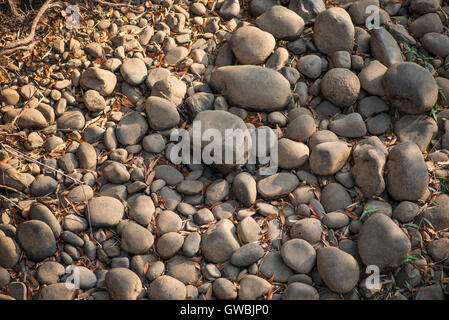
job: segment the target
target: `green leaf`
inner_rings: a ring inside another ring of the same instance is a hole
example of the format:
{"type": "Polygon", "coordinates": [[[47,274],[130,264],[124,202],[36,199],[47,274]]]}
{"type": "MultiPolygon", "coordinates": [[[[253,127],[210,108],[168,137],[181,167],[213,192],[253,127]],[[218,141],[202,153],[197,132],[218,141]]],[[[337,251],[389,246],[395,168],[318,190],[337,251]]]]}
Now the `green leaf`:
{"type": "Polygon", "coordinates": [[[426,223],[433,229],[435,229],[431,222],[426,218],[425,217],[423,218],[426,223]]]}
{"type": "Polygon", "coordinates": [[[440,86],[438,86],[438,90],[444,101],[447,101],[446,96],[443,90],[440,86]]]}

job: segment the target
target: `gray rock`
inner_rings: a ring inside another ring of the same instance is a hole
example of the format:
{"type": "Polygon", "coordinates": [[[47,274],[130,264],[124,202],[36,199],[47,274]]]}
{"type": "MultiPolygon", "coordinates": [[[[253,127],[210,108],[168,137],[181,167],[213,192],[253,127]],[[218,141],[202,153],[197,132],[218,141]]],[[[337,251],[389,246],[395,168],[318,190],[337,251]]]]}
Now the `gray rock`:
{"type": "Polygon", "coordinates": [[[449,196],[445,194],[440,194],[435,198],[434,203],[439,204],[434,207],[429,208],[424,211],[423,218],[427,219],[431,223],[433,228],[437,231],[444,229],[449,227],[449,196]]]}
{"type": "Polygon", "coordinates": [[[227,66],[216,69],[212,72],[211,78],[209,83],[213,89],[220,92],[225,95],[229,103],[252,110],[268,112],[282,109],[288,102],[290,94],[290,84],[280,73],[274,70],[257,66],[227,66]]]}
{"type": "Polygon", "coordinates": [[[274,275],[273,280],[277,282],[287,282],[289,277],[293,275],[293,271],[285,264],[280,254],[276,252],[268,252],[266,256],[263,259],[260,266],[260,271],[266,278],[270,278],[274,275]]]}
{"type": "Polygon", "coordinates": [[[280,197],[288,195],[291,192],[299,185],[299,181],[297,177],[293,174],[284,172],[281,172],[262,179],[258,181],[257,185],[257,189],[259,193],[263,198],[267,199],[271,199],[280,197]]]}
{"type": "Polygon", "coordinates": [[[355,112],[347,115],[343,115],[330,122],[329,129],[339,136],[347,137],[352,138],[362,137],[367,134],[367,129],[364,121],[360,114],[355,112]]]}
{"type": "Polygon", "coordinates": [[[417,38],[421,38],[427,33],[441,33],[443,30],[443,25],[439,16],[437,13],[428,13],[421,16],[412,22],[409,26],[409,31],[417,38]]]}
{"type": "Polygon", "coordinates": [[[250,65],[253,64],[262,64],[274,49],[276,43],[275,39],[271,34],[253,26],[244,26],[233,32],[230,43],[232,50],[238,61],[242,64],[250,65]]]}
{"type": "Polygon", "coordinates": [[[382,150],[368,143],[362,143],[355,148],[353,153],[354,165],[351,172],[355,182],[361,189],[361,191],[365,197],[370,198],[375,195],[378,196],[382,194],[385,188],[385,181],[383,175],[383,173],[386,161],[386,156],[382,150]]]}
{"type": "Polygon", "coordinates": [[[352,203],[350,195],[342,185],[338,183],[331,183],[322,189],[321,194],[321,202],[326,212],[330,212],[339,210],[344,209],[352,203]]]}
{"type": "Polygon", "coordinates": [[[230,259],[234,251],[240,247],[238,240],[235,234],[235,228],[232,222],[227,219],[223,219],[216,224],[212,226],[202,235],[201,244],[201,249],[204,257],[209,261],[213,263],[222,263],[225,261],[230,259]]]}
{"type": "Polygon", "coordinates": [[[398,63],[388,69],[383,78],[383,83],[387,96],[394,107],[398,108],[401,112],[409,114],[420,114],[429,111],[436,103],[438,95],[438,91],[436,82],[430,73],[424,68],[414,63],[407,62],[398,63]]]}
{"type": "Polygon", "coordinates": [[[324,2],[321,0],[293,0],[289,2],[289,9],[294,11],[306,21],[308,21],[312,19],[315,19],[318,14],[326,10],[324,2]]]}
{"type": "Polygon", "coordinates": [[[181,230],[182,225],[182,221],[180,217],[174,212],[169,210],[165,210],[161,212],[156,216],[156,225],[160,234],[164,234],[170,232],[177,232],[181,230]]]}
{"type": "Polygon", "coordinates": [[[382,28],[373,29],[371,36],[370,43],[371,50],[373,57],[380,61],[383,64],[388,67],[392,66],[393,64],[398,63],[403,61],[402,53],[396,41],[390,33],[386,29],[381,27],[382,28]]]}
{"type": "Polygon", "coordinates": [[[426,151],[431,141],[437,133],[438,129],[437,124],[434,119],[424,115],[407,115],[402,117],[395,123],[394,130],[395,133],[398,138],[399,142],[414,142],[419,148],[422,152],[426,151]]]}
{"type": "Polygon", "coordinates": [[[82,142],[79,146],[76,152],[76,156],[78,157],[80,168],[91,170],[95,170],[96,168],[97,160],[97,156],[96,152],[94,148],[91,144],[84,142],[82,142]]]}
{"type": "Polygon", "coordinates": [[[237,289],[231,281],[227,279],[221,278],[214,280],[212,288],[213,292],[213,293],[216,298],[220,300],[233,300],[237,298],[237,289]]]}
{"type": "MultiPolygon", "coordinates": [[[[221,151],[222,149],[221,159],[210,159],[210,163],[208,163],[223,173],[228,173],[235,169],[240,168],[247,161],[252,144],[252,141],[248,130],[245,124],[241,118],[229,112],[221,110],[208,110],[199,113],[194,120],[201,124],[201,136],[203,136],[204,132],[209,129],[217,129],[221,134],[222,139],[221,144],[221,151]],[[226,130],[235,130],[241,133],[237,139],[234,135],[232,146],[226,143],[226,130]],[[243,147],[241,143],[237,149],[238,144],[236,141],[240,140],[242,137],[243,147]],[[233,159],[229,159],[230,154],[233,159]],[[227,153],[228,161],[226,159],[226,155],[227,153]]],[[[202,149],[206,147],[210,142],[210,141],[202,141],[201,146],[202,149]]],[[[193,128],[190,132],[191,141],[193,139],[193,128]]]]}
{"type": "Polygon", "coordinates": [[[316,253],[314,248],[306,241],[302,239],[291,239],[283,244],[280,251],[282,258],[286,265],[296,272],[306,274],[310,272],[315,265],[316,259],[316,253]]]}
{"type": "Polygon", "coordinates": [[[134,145],[140,142],[143,138],[148,128],[148,123],[144,117],[137,112],[129,112],[121,119],[117,126],[115,131],[117,139],[121,144],[126,145],[134,145]]]}
{"type": "Polygon", "coordinates": [[[155,207],[151,197],[142,194],[138,194],[134,196],[127,199],[127,203],[129,207],[128,216],[133,219],[141,225],[146,226],[150,223],[152,218],[155,211],[155,207]]]}
{"type": "Polygon", "coordinates": [[[333,7],[318,14],[316,18],[313,30],[314,31],[313,38],[315,44],[320,52],[329,55],[336,51],[345,51],[352,52],[355,32],[350,16],[344,9],[337,7],[333,7]]]}
{"type": "Polygon", "coordinates": [[[149,251],[149,250],[153,244],[154,240],[153,236],[148,230],[136,223],[128,223],[121,232],[121,248],[125,251],[134,254],[144,254],[149,251]]]}
{"type": "Polygon", "coordinates": [[[388,68],[378,61],[373,59],[365,68],[364,67],[358,76],[361,84],[361,86],[364,90],[373,95],[381,96],[385,96],[385,90],[383,86],[382,79],[388,68]]]}
{"type": "Polygon", "coordinates": [[[87,109],[92,112],[96,112],[103,111],[106,107],[106,103],[105,99],[101,96],[99,92],[94,90],[87,90],[84,94],[84,104],[87,109]]]}
{"type": "Polygon", "coordinates": [[[155,130],[166,130],[174,127],[180,122],[180,117],[177,109],[175,104],[168,100],[163,98],[155,97],[149,97],[146,101],[145,105],[145,109],[150,127],[155,130]]]}
{"type": "Polygon", "coordinates": [[[141,293],[142,285],[141,281],[137,275],[132,271],[128,269],[124,268],[113,268],[108,271],[106,275],[105,281],[107,290],[111,300],[136,300],[140,293],[141,293]]]}
{"type": "Polygon", "coordinates": [[[102,171],[103,175],[109,182],[117,184],[122,184],[130,180],[130,175],[125,165],[122,164],[114,161],[112,161],[104,167],[102,171]]]}
{"type": "Polygon", "coordinates": [[[319,294],[317,290],[313,287],[310,285],[303,283],[298,282],[294,282],[294,283],[289,284],[284,292],[283,292],[282,296],[282,300],[319,300],[319,294]]]}
{"type": "Polygon", "coordinates": [[[156,249],[162,259],[168,259],[174,256],[182,247],[184,242],[184,238],[179,233],[175,232],[168,232],[161,236],[157,242],[156,249]]]}
{"type": "Polygon", "coordinates": [[[199,112],[213,109],[213,105],[214,101],[215,98],[213,94],[205,92],[199,92],[189,97],[185,100],[185,103],[192,117],[194,118],[199,112]]]}
{"type": "Polygon", "coordinates": [[[294,140],[298,140],[300,142],[305,142],[317,131],[315,121],[313,117],[307,114],[302,114],[290,120],[285,132],[285,136],[290,139],[294,140]]]}
{"type": "Polygon", "coordinates": [[[75,296],[76,292],[76,290],[75,286],[69,286],[65,283],[57,283],[46,286],[46,287],[41,289],[39,292],[38,300],[73,300],[75,296]]]}
{"type": "Polygon", "coordinates": [[[256,241],[260,238],[261,234],[260,235],[261,229],[257,223],[252,217],[249,216],[245,218],[238,224],[237,229],[243,243],[249,243],[255,241],[256,241]]]}
{"type": "Polygon", "coordinates": [[[290,230],[290,234],[293,239],[297,238],[305,240],[313,245],[321,240],[321,234],[323,230],[321,222],[319,220],[312,218],[304,218],[294,223],[290,230]]]}
{"type": "Polygon", "coordinates": [[[246,275],[240,282],[240,287],[238,296],[240,300],[255,300],[259,298],[268,293],[271,288],[271,284],[263,278],[252,275],[246,275]]]}
{"type": "Polygon", "coordinates": [[[113,227],[117,225],[122,219],[124,215],[124,207],[122,203],[118,200],[114,198],[107,196],[103,196],[91,199],[88,203],[90,220],[93,227],[113,227]]]}
{"type": "Polygon", "coordinates": [[[337,141],[339,142],[325,142],[319,144],[313,148],[309,158],[309,163],[313,173],[320,175],[332,175],[334,174],[343,167],[350,154],[350,150],[344,142],[337,141]]]}
{"type": "Polygon", "coordinates": [[[360,91],[360,82],[358,78],[354,73],[347,69],[343,68],[335,68],[330,70],[326,73],[322,79],[321,84],[321,91],[324,97],[334,104],[341,107],[346,107],[354,104],[357,98],[360,91]]]}
{"type": "Polygon", "coordinates": [[[286,169],[290,169],[299,168],[307,162],[309,158],[309,148],[305,144],[291,140],[286,138],[283,138],[278,141],[278,164],[280,168],[286,169]]]}
{"type": "Polygon", "coordinates": [[[232,185],[232,192],[235,198],[241,202],[246,206],[251,206],[255,201],[257,197],[257,188],[256,183],[253,177],[249,173],[243,172],[237,175],[234,179],[232,185]]]}
{"type": "Polygon", "coordinates": [[[311,55],[307,55],[300,58],[296,66],[301,73],[302,74],[311,79],[317,79],[321,75],[322,69],[322,62],[320,57],[316,55],[312,54],[311,55]]]}
{"type": "Polygon", "coordinates": [[[11,238],[4,235],[0,235],[0,266],[7,268],[11,268],[15,266],[18,262],[20,258],[21,254],[21,250],[19,245],[11,238]]]}
{"type": "Polygon", "coordinates": [[[392,148],[388,157],[387,164],[388,169],[387,178],[387,187],[388,191],[395,200],[400,201],[405,200],[416,201],[422,197],[426,191],[429,182],[429,178],[426,166],[420,150],[417,145],[411,142],[406,142],[397,145],[392,148]]]}
{"type": "Polygon", "coordinates": [[[324,282],[329,288],[331,290],[337,293],[345,293],[351,291],[356,285],[359,280],[359,267],[357,262],[353,256],[335,247],[329,247],[325,248],[318,249],[317,260],[317,268],[320,275],[324,282]]]}
{"type": "Polygon", "coordinates": [[[102,96],[106,96],[112,93],[115,87],[117,82],[117,78],[112,72],[102,69],[94,67],[90,67],[84,71],[81,75],[80,84],[84,89],[88,90],[90,89],[98,91],[102,96]]]}
{"type": "Polygon", "coordinates": [[[198,251],[200,247],[201,239],[201,238],[200,234],[196,232],[193,232],[187,236],[184,240],[183,246],[182,248],[183,254],[187,257],[193,257],[198,251]]]}
{"type": "Polygon", "coordinates": [[[40,261],[55,254],[57,249],[56,242],[54,237],[53,232],[47,224],[39,220],[32,220],[21,223],[18,227],[17,232],[17,237],[20,244],[26,254],[28,258],[36,262],[40,261]]]}
{"type": "Polygon", "coordinates": [[[302,32],[304,28],[304,20],[297,14],[295,12],[280,5],[277,5],[272,7],[266,11],[256,19],[257,26],[264,30],[269,32],[278,39],[295,39],[299,37],[302,32]]]}
{"type": "Polygon", "coordinates": [[[358,246],[360,257],[365,265],[377,265],[381,270],[385,269],[396,268],[403,263],[411,248],[410,241],[403,231],[386,215],[382,214],[375,214],[368,219],[363,225],[359,233],[358,246]]]}
{"type": "Polygon", "coordinates": [[[449,55],[449,37],[446,35],[438,33],[428,33],[423,36],[422,40],[422,44],[425,49],[434,55],[437,56],[444,58],[448,55],[449,55]]]}
{"type": "Polygon", "coordinates": [[[31,192],[34,196],[39,197],[41,197],[52,193],[56,190],[58,183],[56,180],[49,176],[41,176],[37,178],[36,178],[31,185],[31,192]]]}
{"type": "Polygon", "coordinates": [[[165,275],[159,277],[151,283],[147,290],[148,297],[152,300],[186,300],[186,286],[180,281],[172,277],[165,275]]]}
{"type": "Polygon", "coordinates": [[[235,251],[234,252],[231,257],[231,263],[236,266],[241,267],[245,267],[250,265],[256,262],[264,256],[264,252],[263,248],[259,244],[255,243],[249,243],[244,245],[235,251]]]}
{"type": "Polygon", "coordinates": [[[53,232],[54,237],[57,239],[60,235],[62,230],[61,231],[61,226],[55,216],[50,209],[46,206],[40,203],[35,202],[31,204],[30,211],[30,218],[33,220],[39,220],[44,222],[50,227],[53,232]]]}

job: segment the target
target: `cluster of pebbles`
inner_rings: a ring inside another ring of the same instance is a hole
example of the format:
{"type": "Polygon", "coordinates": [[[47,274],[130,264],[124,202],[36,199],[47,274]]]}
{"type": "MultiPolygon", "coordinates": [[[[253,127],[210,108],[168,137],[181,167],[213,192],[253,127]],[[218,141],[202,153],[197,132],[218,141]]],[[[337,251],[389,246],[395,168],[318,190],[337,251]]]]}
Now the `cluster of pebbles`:
{"type": "Polygon", "coordinates": [[[445,299],[447,295],[447,265],[449,254],[449,194],[445,184],[449,176],[449,113],[446,100],[449,96],[449,7],[439,0],[362,0],[325,3],[321,0],[216,0],[133,1],[131,6],[80,5],[80,26],[68,31],[62,22],[39,43],[42,51],[8,63],[9,79],[1,85],[0,168],[1,199],[0,244],[0,300],[9,299],[200,299],[445,299]],[[278,171],[270,176],[261,174],[262,164],[231,165],[173,164],[167,156],[176,143],[169,138],[175,128],[189,128],[194,120],[201,122],[202,128],[272,130],[278,134],[278,171]],[[367,29],[367,6],[379,7],[379,28],[367,29]],[[379,286],[370,286],[368,267],[379,272],[379,286]]]}

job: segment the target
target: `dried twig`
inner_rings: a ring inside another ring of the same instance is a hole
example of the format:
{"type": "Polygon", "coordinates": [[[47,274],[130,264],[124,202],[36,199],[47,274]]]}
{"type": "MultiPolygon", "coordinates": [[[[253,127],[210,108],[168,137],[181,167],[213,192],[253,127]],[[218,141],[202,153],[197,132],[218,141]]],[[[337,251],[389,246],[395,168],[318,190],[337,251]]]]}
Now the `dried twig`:
{"type": "Polygon", "coordinates": [[[30,33],[24,38],[13,41],[3,46],[0,50],[1,54],[5,54],[5,51],[10,53],[15,50],[22,49],[27,49],[27,45],[34,40],[37,25],[39,21],[45,12],[47,10],[53,7],[61,5],[59,2],[52,2],[52,0],[47,0],[42,6],[32,21],[30,33]]]}

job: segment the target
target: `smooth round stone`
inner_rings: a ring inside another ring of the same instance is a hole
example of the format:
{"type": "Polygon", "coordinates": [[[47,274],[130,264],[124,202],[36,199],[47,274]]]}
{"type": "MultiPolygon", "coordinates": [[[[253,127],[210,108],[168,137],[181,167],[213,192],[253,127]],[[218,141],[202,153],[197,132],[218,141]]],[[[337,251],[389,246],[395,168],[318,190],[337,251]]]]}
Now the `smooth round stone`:
{"type": "Polygon", "coordinates": [[[169,165],[159,165],[154,168],[155,172],[155,179],[161,179],[165,181],[168,185],[176,185],[183,181],[185,179],[184,178],[181,172],[180,172],[175,168],[169,165]]]}
{"type": "Polygon", "coordinates": [[[73,300],[75,296],[76,292],[76,289],[74,285],[67,285],[67,283],[54,283],[56,284],[51,284],[40,290],[39,293],[38,300],[73,300]]]}
{"type": "Polygon", "coordinates": [[[48,194],[52,193],[56,190],[58,183],[56,180],[49,176],[43,176],[36,178],[33,182],[31,186],[31,192],[34,196],[38,197],[42,197],[48,194]]]}
{"type": "Polygon", "coordinates": [[[131,111],[124,116],[120,121],[117,126],[115,131],[118,142],[125,146],[129,146],[137,144],[143,139],[148,128],[148,122],[139,112],[131,111]]]}
{"type": "Polygon", "coordinates": [[[276,252],[269,252],[263,259],[260,267],[260,271],[265,277],[269,278],[274,275],[274,281],[281,282],[287,282],[289,277],[294,273],[284,262],[280,254],[276,252]]]}
{"type": "Polygon", "coordinates": [[[272,7],[261,15],[256,19],[256,23],[260,28],[269,32],[277,38],[280,39],[294,39],[300,36],[304,28],[304,21],[298,14],[291,10],[281,5],[277,5],[272,7]]]}
{"type": "Polygon", "coordinates": [[[196,211],[195,207],[188,203],[182,202],[178,204],[177,208],[177,212],[178,212],[185,216],[192,216],[197,213],[197,209],[196,211]]]}
{"type": "Polygon", "coordinates": [[[262,278],[254,275],[246,275],[240,282],[240,288],[238,296],[240,300],[255,300],[259,298],[268,293],[272,286],[269,282],[262,278]]]}
{"type": "Polygon", "coordinates": [[[257,188],[256,183],[253,177],[249,173],[243,172],[237,175],[234,179],[232,184],[232,188],[233,194],[236,198],[246,206],[251,206],[255,202],[257,195],[257,188]]]}
{"type": "Polygon", "coordinates": [[[296,67],[300,73],[311,79],[318,79],[322,72],[322,62],[320,57],[316,55],[307,55],[305,56],[304,56],[299,59],[296,67]]]}
{"type": "Polygon", "coordinates": [[[136,58],[132,58],[128,59],[125,59],[120,67],[120,71],[123,78],[126,82],[133,86],[136,86],[144,82],[147,75],[147,70],[144,61],[140,59],[136,58]]]}
{"type": "Polygon", "coordinates": [[[130,175],[128,171],[127,170],[126,166],[120,163],[113,161],[106,165],[102,171],[105,178],[110,182],[116,184],[122,184],[130,180],[130,175]]]}
{"type": "Polygon", "coordinates": [[[321,234],[323,230],[321,223],[319,220],[312,218],[304,218],[294,223],[290,231],[291,238],[296,238],[303,239],[313,245],[321,240],[321,234]]]}
{"type": "Polygon", "coordinates": [[[132,271],[128,269],[124,268],[114,268],[109,270],[106,274],[105,281],[106,287],[111,300],[136,300],[140,293],[141,293],[142,285],[141,281],[137,275],[132,271]]]}
{"type": "Polygon", "coordinates": [[[259,244],[255,243],[248,243],[238,249],[232,254],[231,259],[231,263],[236,266],[241,267],[245,267],[250,265],[256,262],[263,257],[264,253],[263,248],[259,244]]]}
{"type": "Polygon", "coordinates": [[[11,238],[0,234],[0,265],[5,268],[11,268],[15,266],[18,262],[20,258],[21,254],[21,250],[19,245],[11,238]]]}
{"type": "Polygon", "coordinates": [[[183,254],[187,257],[193,257],[198,251],[200,247],[201,237],[197,232],[193,232],[187,236],[184,241],[182,248],[183,254]]]}
{"type": "Polygon", "coordinates": [[[159,277],[151,283],[147,290],[147,293],[150,300],[186,300],[186,286],[180,281],[172,277],[165,275],[159,277]]]}
{"type": "Polygon", "coordinates": [[[170,232],[177,232],[181,229],[182,225],[182,221],[180,217],[175,212],[168,210],[164,210],[156,216],[156,225],[158,229],[158,230],[161,235],[170,232]]]}
{"type": "Polygon", "coordinates": [[[88,213],[93,227],[113,227],[117,225],[122,219],[124,215],[124,206],[119,200],[112,197],[106,196],[102,196],[89,200],[88,205],[88,213]]]}
{"type": "Polygon", "coordinates": [[[90,186],[86,185],[79,185],[74,188],[68,193],[67,198],[71,201],[75,203],[79,203],[87,201],[93,198],[94,194],[93,190],[90,186]]]}
{"type": "Polygon", "coordinates": [[[134,254],[143,254],[149,251],[154,241],[153,235],[145,228],[138,224],[130,222],[124,228],[121,233],[121,246],[124,251],[134,254]]]}
{"type": "Polygon", "coordinates": [[[204,185],[203,182],[196,180],[184,180],[177,186],[177,190],[182,193],[186,195],[194,195],[200,193],[203,189],[204,185]]]}
{"type": "Polygon", "coordinates": [[[151,197],[142,194],[138,194],[127,199],[127,201],[129,208],[128,216],[133,219],[141,225],[146,226],[150,223],[152,218],[155,211],[155,207],[151,197]]]}
{"type": "Polygon", "coordinates": [[[358,95],[360,91],[360,82],[358,77],[351,71],[347,69],[343,68],[333,68],[326,73],[322,79],[321,84],[321,91],[324,97],[335,105],[341,107],[347,107],[355,103],[357,99],[358,95]]]}
{"type": "Polygon", "coordinates": [[[281,172],[268,177],[264,178],[257,183],[257,189],[263,198],[267,199],[271,199],[280,197],[288,195],[292,191],[299,185],[299,181],[297,177],[291,173],[287,173],[281,172]]]}
{"type": "Polygon", "coordinates": [[[283,138],[278,141],[278,163],[281,168],[286,169],[291,169],[300,167],[308,161],[309,157],[309,148],[305,144],[291,140],[286,138],[283,138]]]}
{"type": "Polygon", "coordinates": [[[281,255],[286,265],[296,272],[306,274],[310,272],[314,266],[316,261],[316,253],[314,248],[307,241],[300,239],[291,239],[283,244],[281,248],[281,255]]]}
{"type": "Polygon", "coordinates": [[[45,222],[52,229],[55,239],[59,238],[60,235],[62,230],[59,222],[49,208],[41,203],[36,202],[31,205],[30,210],[30,216],[32,220],[39,220],[45,222]]]}
{"type": "Polygon", "coordinates": [[[319,300],[319,296],[318,292],[315,288],[310,285],[303,283],[298,282],[294,282],[294,283],[289,284],[286,289],[283,293],[282,296],[282,300],[319,300]]]}
{"type": "Polygon", "coordinates": [[[39,220],[32,220],[21,223],[18,227],[17,232],[18,241],[25,252],[28,258],[34,261],[38,262],[42,260],[55,254],[57,249],[56,242],[54,237],[53,232],[49,226],[45,223],[39,220]]]}
{"type": "Polygon", "coordinates": [[[166,130],[175,127],[179,123],[180,117],[175,104],[168,100],[163,98],[157,97],[149,97],[146,101],[145,106],[145,110],[150,127],[155,130],[166,130]]]}
{"type": "Polygon", "coordinates": [[[165,142],[163,137],[159,134],[152,134],[145,137],[142,142],[142,145],[145,151],[152,153],[158,153],[162,152],[165,148],[165,142]]]}
{"type": "Polygon", "coordinates": [[[349,224],[350,221],[348,216],[345,214],[341,212],[335,211],[336,212],[331,212],[326,214],[323,218],[322,220],[323,224],[332,229],[338,229],[343,227],[349,224]]]}
{"type": "Polygon", "coordinates": [[[183,236],[175,232],[168,232],[160,237],[157,243],[156,247],[159,254],[163,259],[168,259],[172,257],[182,248],[184,241],[184,240],[183,236]]]}
{"type": "Polygon", "coordinates": [[[259,64],[264,62],[266,58],[270,55],[274,48],[276,43],[275,39],[271,34],[253,26],[245,26],[236,30],[232,35],[230,42],[232,50],[237,59],[241,64],[246,65],[259,64]]]}
{"type": "Polygon", "coordinates": [[[237,289],[231,281],[227,279],[223,278],[219,278],[214,281],[212,287],[213,293],[216,298],[220,300],[233,300],[237,298],[237,289]]]}
{"type": "Polygon", "coordinates": [[[357,262],[353,256],[335,247],[329,247],[325,248],[318,249],[317,260],[317,266],[319,274],[329,289],[337,293],[345,293],[351,291],[356,285],[359,280],[359,267],[357,262]]]}

